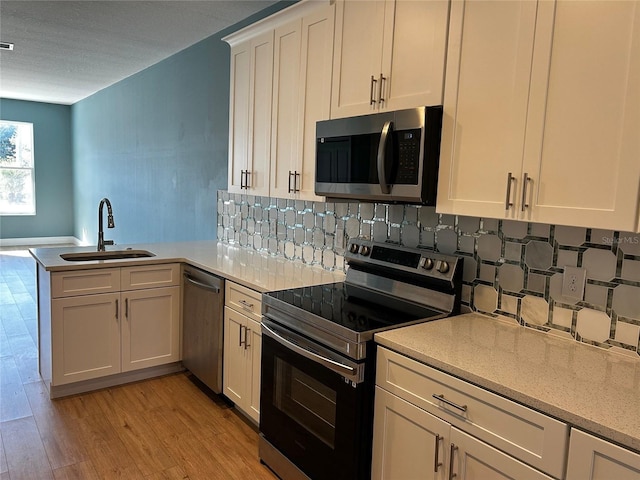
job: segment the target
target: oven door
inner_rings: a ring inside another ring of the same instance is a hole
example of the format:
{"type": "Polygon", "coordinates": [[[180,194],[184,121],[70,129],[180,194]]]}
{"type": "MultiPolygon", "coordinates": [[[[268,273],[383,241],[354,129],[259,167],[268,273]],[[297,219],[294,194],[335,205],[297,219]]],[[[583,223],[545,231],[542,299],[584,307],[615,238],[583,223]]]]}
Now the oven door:
{"type": "Polygon", "coordinates": [[[370,473],[371,427],[373,392],[370,381],[364,382],[364,364],[357,364],[283,327],[263,318],[262,339],[261,376],[260,432],[277,450],[313,480],[332,479],[353,479],[368,478],[370,473]]]}

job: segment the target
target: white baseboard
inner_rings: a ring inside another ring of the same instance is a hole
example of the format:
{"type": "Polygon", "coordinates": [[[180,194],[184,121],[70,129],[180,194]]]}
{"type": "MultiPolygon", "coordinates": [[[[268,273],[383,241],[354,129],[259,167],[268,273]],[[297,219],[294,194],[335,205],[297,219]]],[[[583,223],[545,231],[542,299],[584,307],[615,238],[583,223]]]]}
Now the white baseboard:
{"type": "Polygon", "coordinates": [[[4,247],[11,246],[28,246],[47,245],[68,244],[81,245],[80,240],[72,236],[62,236],[60,237],[44,237],[20,238],[0,239],[0,246],[4,247]]]}

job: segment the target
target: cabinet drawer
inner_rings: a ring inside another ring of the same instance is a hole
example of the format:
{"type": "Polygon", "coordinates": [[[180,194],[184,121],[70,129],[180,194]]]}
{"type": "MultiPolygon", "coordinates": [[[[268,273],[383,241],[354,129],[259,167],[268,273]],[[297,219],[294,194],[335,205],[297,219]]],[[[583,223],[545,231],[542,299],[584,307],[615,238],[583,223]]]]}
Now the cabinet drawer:
{"type": "Polygon", "coordinates": [[[255,291],[246,287],[227,281],[225,284],[225,305],[245,315],[251,319],[260,322],[261,320],[261,293],[255,291]]]}
{"type": "Polygon", "coordinates": [[[107,269],[101,269],[85,270],[65,272],[54,272],[51,276],[51,295],[54,298],[116,292],[120,290],[120,268],[109,268],[107,269]]]}
{"type": "Polygon", "coordinates": [[[538,412],[411,359],[378,346],[376,384],[417,406],[447,421],[458,428],[555,477],[563,478],[569,430],[567,425],[538,412]]]}
{"type": "Polygon", "coordinates": [[[166,264],[142,266],[130,267],[123,267],[121,270],[121,291],[175,286],[180,286],[180,264],[166,264]]]}

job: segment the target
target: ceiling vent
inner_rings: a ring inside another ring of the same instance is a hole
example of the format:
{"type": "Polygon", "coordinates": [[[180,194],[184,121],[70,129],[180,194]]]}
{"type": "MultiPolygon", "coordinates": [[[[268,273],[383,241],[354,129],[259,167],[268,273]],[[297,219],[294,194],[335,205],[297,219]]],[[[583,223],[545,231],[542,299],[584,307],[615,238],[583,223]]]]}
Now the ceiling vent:
{"type": "Polygon", "coordinates": [[[12,50],[14,49],[14,45],[13,43],[5,42],[0,42],[0,50],[12,50]]]}

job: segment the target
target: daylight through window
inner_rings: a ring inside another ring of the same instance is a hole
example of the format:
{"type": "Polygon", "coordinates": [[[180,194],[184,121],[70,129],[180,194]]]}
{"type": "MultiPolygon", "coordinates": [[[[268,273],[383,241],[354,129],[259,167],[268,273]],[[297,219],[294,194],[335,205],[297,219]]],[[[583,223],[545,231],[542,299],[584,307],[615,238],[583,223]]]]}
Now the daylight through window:
{"type": "Polygon", "coordinates": [[[36,215],[35,203],[34,155],[33,142],[33,124],[29,123],[0,120],[0,215],[36,215]]]}

